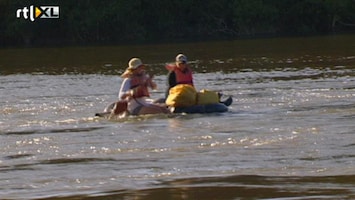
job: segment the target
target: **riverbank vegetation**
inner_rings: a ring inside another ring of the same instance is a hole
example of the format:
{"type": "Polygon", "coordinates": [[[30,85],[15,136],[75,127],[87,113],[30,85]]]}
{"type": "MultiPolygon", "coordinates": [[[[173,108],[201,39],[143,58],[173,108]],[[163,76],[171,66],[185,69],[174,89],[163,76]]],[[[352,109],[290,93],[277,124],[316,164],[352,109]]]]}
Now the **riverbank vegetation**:
{"type": "Polygon", "coordinates": [[[295,35],[314,35],[355,31],[355,0],[349,0],[221,0],[171,0],[167,1],[157,0],[83,0],[77,1],[41,0],[35,1],[13,0],[1,0],[0,5],[0,47],[9,46],[44,46],[67,45],[115,44],[149,42],[161,42],[216,39],[235,39],[245,37],[257,37],[295,35]],[[44,5],[58,5],[60,9],[60,19],[36,19],[33,23],[30,19],[16,18],[16,11],[31,5],[39,6],[44,5]]]}

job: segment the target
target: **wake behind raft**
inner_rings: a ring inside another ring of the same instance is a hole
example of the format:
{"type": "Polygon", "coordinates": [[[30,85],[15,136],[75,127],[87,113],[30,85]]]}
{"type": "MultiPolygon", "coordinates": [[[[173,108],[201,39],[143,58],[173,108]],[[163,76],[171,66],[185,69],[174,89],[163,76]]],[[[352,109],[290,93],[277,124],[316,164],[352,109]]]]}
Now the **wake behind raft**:
{"type": "MultiPolygon", "coordinates": [[[[191,86],[182,84],[171,88],[167,99],[163,99],[155,100],[154,102],[164,103],[169,109],[171,113],[201,114],[210,113],[222,113],[228,111],[228,107],[232,104],[233,100],[231,96],[228,96],[225,100],[221,100],[222,95],[216,92],[208,90],[202,90],[198,92],[191,86]]],[[[119,101],[111,104],[105,108],[104,113],[96,113],[95,116],[102,117],[111,118],[118,116],[114,113],[119,113],[120,117],[123,117],[131,115],[124,109],[127,107],[127,102],[123,101],[119,101]],[[120,111],[116,112],[118,108],[120,111]]]]}

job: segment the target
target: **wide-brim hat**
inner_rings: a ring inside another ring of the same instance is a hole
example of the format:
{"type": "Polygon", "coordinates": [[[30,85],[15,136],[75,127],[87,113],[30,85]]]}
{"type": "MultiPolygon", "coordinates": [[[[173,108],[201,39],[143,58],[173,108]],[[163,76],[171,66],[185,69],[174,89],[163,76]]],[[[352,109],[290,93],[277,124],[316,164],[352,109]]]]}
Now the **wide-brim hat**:
{"type": "Polygon", "coordinates": [[[132,70],[136,69],[144,64],[142,63],[141,59],[137,58],[133,58],[129,61],[129,65],[128,69],[132,69],[132,70]]]}
{"type": "Polygon", "coordinates": [[[130,76],[133,72],[133,71],[141,66],[145,66],[141,60],[142,59],[137,58],[134,58],[130,59],[130,60],[128,64],[128,68],[126,68],[125,72],[120,76],[123,77],[125,77],[123,78],[130,76]]]}

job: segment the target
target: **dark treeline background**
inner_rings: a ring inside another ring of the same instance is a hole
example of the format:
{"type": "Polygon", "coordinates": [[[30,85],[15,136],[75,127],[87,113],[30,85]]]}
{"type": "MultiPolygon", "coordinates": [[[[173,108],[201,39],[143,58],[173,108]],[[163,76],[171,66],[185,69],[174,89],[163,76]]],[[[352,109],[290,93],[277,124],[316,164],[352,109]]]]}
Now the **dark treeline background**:
{"type": "Polygon", "coordinates": [[[38,46],[71,45],[117,44],[128,43],[185,41],[192,40],[226,39],[248,37],[280,36],[291,35],[312,35],[355,31],[355,0],[165,0],[39,0],[35,1],[17,0],[0,0],[0,46],[38,46]],[[16,18],[16,10],[31,5],[60,5],[60,19],[38,19],[34,21],[16,18]]]}

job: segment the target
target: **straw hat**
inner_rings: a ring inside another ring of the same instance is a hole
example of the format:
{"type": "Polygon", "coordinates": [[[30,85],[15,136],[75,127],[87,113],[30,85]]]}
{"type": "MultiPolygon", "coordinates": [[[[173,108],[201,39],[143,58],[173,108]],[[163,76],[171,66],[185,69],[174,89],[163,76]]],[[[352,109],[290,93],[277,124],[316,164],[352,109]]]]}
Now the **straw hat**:
{"type": "Polygon", "coordinates": [[[137,58],[133,58],[129,61],[129,65],[128,69],[132,69],[132,70],[136,69],[142,65],[144,64],[142,63],[141,59],[137,58]]]}
{"type": "Polygon", "coordinates": [[[144,65],[141,60],[142,59],[137,58],[133,58],[129,60],[128,67],[125,71],[121,76],[121,77],[125,78],[130,76],[131,74],[132,76],[133,71],[141,66],[145,66],[144,65]]]}

